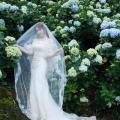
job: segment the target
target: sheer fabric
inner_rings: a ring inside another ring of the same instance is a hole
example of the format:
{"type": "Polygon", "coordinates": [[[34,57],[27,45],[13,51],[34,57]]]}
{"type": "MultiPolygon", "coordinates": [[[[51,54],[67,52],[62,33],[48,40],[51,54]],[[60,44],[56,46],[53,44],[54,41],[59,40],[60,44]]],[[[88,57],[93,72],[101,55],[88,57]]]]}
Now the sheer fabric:
{"type": "Polygon", "coordinates": [[[26,50],[27,55],[23,53],[20,57],[17,62],[17,66],[14,70],[15,76],[15,82],[16,98],[18,102],[20,108],[25,115],[32,120],[44,120],[42,119],[49,120],[96,120],[96,116],[86,117],[80,117],[73,113],[67,113],[62,110],[63,101],[64,93],[64,88],[66,84],[67,81],[66,76],[66,68],[64,58],[64,53],[63,48],[52,34],[46,25],[42,22],[39,22],[34,25],[27,31],[17,40],[17,44],[23,46],[26,50]],[[36,34],[35,27],[39,24],[43,24],[47,32],[49,37],[47,39],[43,40],[38,39],[36,34]],[[59,48],[61,48],[62,50],[61,54],[53,57],[51,58],[47,58],[50,54],[52,55],[59,48]]]}

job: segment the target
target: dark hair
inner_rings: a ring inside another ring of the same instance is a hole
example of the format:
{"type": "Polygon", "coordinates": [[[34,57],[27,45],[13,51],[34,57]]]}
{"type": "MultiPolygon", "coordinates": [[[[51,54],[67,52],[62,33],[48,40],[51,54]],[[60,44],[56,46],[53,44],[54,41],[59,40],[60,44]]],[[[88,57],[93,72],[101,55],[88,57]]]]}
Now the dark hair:
{"type": "Polygon", "coordinates": [[[42,23],[39,23],[35,26],[35,31],[36,29],[36,28],[43,29],[44,32],[49,39],[48,31],[47,33],[47,31],[42,23]]]}

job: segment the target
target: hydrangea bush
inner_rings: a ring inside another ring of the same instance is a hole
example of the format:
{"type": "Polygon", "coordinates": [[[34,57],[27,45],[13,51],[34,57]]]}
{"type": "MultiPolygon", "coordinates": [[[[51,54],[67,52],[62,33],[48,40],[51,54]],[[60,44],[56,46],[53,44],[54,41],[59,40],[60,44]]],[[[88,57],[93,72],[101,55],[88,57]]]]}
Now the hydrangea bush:
{"type": "Polygon", "coordinates": [[[100,117],[108,115],[111,118],[105,118],[105,120],[113,119],[118,120],[120,119],[120,73],[119,75],[120,67],[120,6],[119,8],[120,1],[118,0],[110,1],[112,0],[60,0],[56,1],[48,0],[34,0],[34,2],[30,2],[26,0],[9,0],[9,2],[4,0],[4,2],[0,2],[0,17],[0,55],[1,53],[0,66],[1,71],[0,74],[0,79],[3,80],[6,78],[6,73],[5,69],[9,68],[13,69],[16,63],[16,59],[22,54],[17,48],[13,46],[16,42],[17,38],[21,35],[32,25],[39,21],[45,22],[48,26],[54,35],[64,48],[66,65],[67,75],[68,80],[67,85],[65,89],[64,106],[65,111],[74,112],[80,115],[82,114],[86,115],[95,115],[100,117]]]}

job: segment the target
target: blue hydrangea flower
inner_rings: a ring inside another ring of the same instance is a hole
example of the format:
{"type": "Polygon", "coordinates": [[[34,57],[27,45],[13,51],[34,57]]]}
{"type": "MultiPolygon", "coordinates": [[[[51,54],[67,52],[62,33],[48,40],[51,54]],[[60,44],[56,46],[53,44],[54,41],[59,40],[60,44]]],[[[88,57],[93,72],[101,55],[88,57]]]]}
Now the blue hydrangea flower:
{"type": "Polygon", "coordinates": [[[101,29],[112,28],[118,27],[117,26],[115,20],[113,21],[109,21],[111,22],[104,20],[101,25],[101,27],[100,25],[101,29]]]}
{"type": "Polygon", "coordinates": [[[30,2],[28,2],[27,5],[31,7],[36,8],[37,6],[37,4],[30,2]]]}
{"type": "Polygon", "coordinates": [[[15,11],[19,9],[16,5],[12,5],[10,8],[11,11],[15,11]]]}
{"type": "Polygon", "coordinates": [[[115,28],[110,28],[109,33],[110,31],[110,37],[113,38],[118,37],[120,34],[120,30],[115,28]]]}
{"type": "Polygon", "coordinates": [[[96,4],[96,8],[101,8],[101,5],[98,1],[96,4]]]}
{"type": "Polygon", "coordinates": [[[20,32],[24,31],[24,26],[22,25],[17,25],[18,31],[20,32]]]}
{"type": "Polygon", "coordinates": [[[102,9],[102,12],[106,14],[108,14],[112,11],[108,8],[104,9],[102,9]]]}
{"type": "Polygon", "coordinates": [[[108,37],[110,32],[110,30],[109,29],[105,29],[100,32],[100,37],[108,37]]]}
{"type": "Polygon", "coordinates": [[[28,2],[27,4],[28,6],[32,6],[34,4],[32,2],[28,2]]]}
{"type": "Polygon", "coordinates": [[[74,4],[71,6],[72,12],[77,12],[79,8],[77,4],[74,4]]]}
{"type": "Polygon", "coordinates": [[[78,21],[74,21],[73,25],[74,24],[76,26],[80,26],[82,24],[78,21]]]}
{"type": "Polygon", "coordinates": [[[113,47],[111,46],[113,45],[109,42],[104,42],[106,43],[102,44],[102,49],[105,49],[113,47]]]}
{"type": "Polygon", "coordinates": [[[3,3],[0,3],[0,11],[3,11],[4,10],[4,6],[3,3]]]}
{"type": "Polygon", "coordinates": [[[0,24],[5,25],[5,23],[4,19],[0,19],[0,24]]]}
{"type": "Polygon", "coordinates": [[[75,4],[75,0],[68,0],[68,3],[71,5],[75,4]]]}
{"type": "Polygon", "coordinates": [[[120,102],[120,96],[118,96],[114,99],[118,102],[120,102]]]}
{"type": "Polygon", "coordinates": [[[120,48],[116,50],[116,58],[119,59],[120,59],[120,48]]]}
{"type": "Polygon", "coordinates": [[[67,26],[66,25],[63,29],[66,31],[69,31],[69,27],[67,26]]]}
{"type": "Polygon", "coordinates": [[[100,0],[100,3],[106,3],[106,0],[100,0]]]}
{"type": "Polygon", "coordinates": [[[100,24],[101,29],[105,29],[109,27],[109,22],[105,20],[104,19],[101,25],[100,24]]]}
{"type": "Polygon", "coordinates": [[[117,27],[117,26],[115,21],[111,21],[110,23],[109,21],[109,26],[112,27],[117,27]]]}
{"type": "Polygon", "coordinates": [[[80,54],[79,56],[75,56],[74,62],[78,61],[81,57],[80,54]]]}

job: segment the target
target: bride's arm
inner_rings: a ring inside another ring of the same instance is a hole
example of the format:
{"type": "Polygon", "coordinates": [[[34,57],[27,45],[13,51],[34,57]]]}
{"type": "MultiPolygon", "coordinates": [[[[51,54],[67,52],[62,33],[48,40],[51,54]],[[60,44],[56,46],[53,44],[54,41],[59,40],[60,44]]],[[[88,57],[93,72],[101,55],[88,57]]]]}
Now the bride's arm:
{"type": "Polygon", "coordinates": [[[19,48],[22,52],[28,55],[33,55],[33,50],[32,45],[27,45],[27,47],[23,47],[19,45],[16,44],[15,46],[19,48]]]}
{"type": "Polygon", "coordinates": [[[46,58],[51,58],[60,54],[61,50],[62,49],[58,49],[53,53],[52,54],[49,50],[48,53],[48,54],[46,58]]]}
{"type": "Polygon", "coordinates": [[[55,51],[52,50],[53,47],[53,43],[51,41],[53,40],[49,40],[48,43],[47,50],[47,54],[46,58],[51,58],[56,56],[60,54],[62,49],[60,48],[59,48],[55,51]]]}

